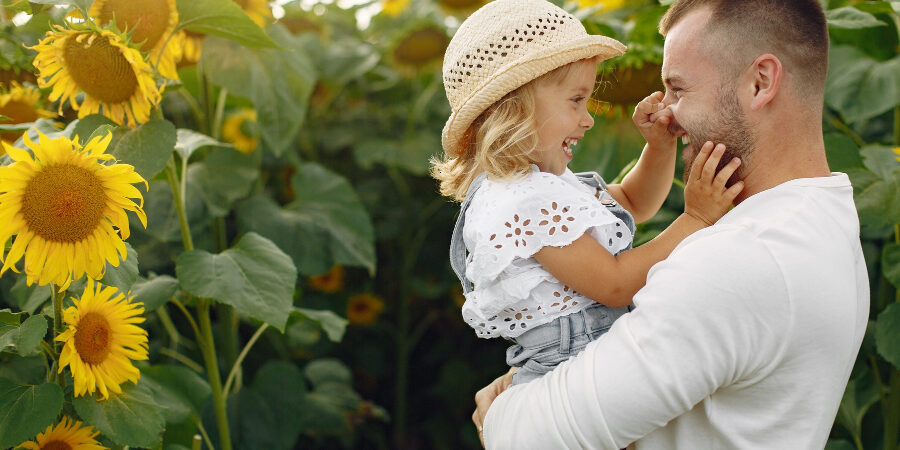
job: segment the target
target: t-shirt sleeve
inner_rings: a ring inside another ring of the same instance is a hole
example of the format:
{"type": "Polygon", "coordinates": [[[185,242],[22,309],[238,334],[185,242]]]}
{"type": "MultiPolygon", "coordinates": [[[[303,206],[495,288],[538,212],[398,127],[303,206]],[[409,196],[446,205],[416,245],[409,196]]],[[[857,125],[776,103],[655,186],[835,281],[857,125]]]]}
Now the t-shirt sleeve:
{"type": "Polygon", "coordinates": [[[620,318],[607,333],[588,345],[580,355],[565,362],[539,380],[510,388],[495,400],[486,417],[483,435],[487,448],[622,448],[689,410],[720,388],[740,382],[749,383],[766,375],[780,361],[791,325],[790,302],[786,285],[778,265],[765,247],[743,232],[701,232],[685,241],[668,259],[656,265],[649,273],[647,285],[635,297],[636,310],[620,318]]]}
{"type": "Polygon", "coordinates": [[[467,267],[466,276],[476,284],[491,282],[515,260],[529,258],[545,246],[563,247],[570,244],[587,232],[613,253],[627,247],[632,238],[631,234],[618,218],[601,205],[588,193],[577,188],[556,176],[540,173],[533,173],[526,179],[508,184],[498,184],[485,194],[487,198],[481,199],[478,210],[468,212],[466,227],[475,231],[471,246],[471,260],[467,267]]]}

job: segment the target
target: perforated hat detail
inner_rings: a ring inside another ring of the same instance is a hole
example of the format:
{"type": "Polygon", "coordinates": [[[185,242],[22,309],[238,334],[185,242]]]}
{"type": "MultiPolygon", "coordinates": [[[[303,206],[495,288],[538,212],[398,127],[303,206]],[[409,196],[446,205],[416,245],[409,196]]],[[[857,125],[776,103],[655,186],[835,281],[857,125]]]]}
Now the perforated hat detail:
{"type": "Polygon", "coordinates": [[[579,20],[555,5],[544,0],[495,0],[476,11],[462,24],[448,45],[443,62],[443,80],[446,94],[451,107],[451,114],[442,132],[442,146],[449,156],[456,156],[455,145],[473,121],[489,106],[513,90],[559,67],[582,59],[596,57],[602,60],[623,54],[626,47],[615,39],[599,35],[589,35],[579,20]]]}

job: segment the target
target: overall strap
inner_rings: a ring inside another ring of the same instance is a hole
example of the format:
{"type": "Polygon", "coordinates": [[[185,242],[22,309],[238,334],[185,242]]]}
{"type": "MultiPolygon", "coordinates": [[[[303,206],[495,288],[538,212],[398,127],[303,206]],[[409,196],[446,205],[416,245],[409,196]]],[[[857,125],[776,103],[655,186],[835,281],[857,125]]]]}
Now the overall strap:
{"type": "Polygon", "coordinates": [[[469,205],[475,193],[481,185],[485,177],[483,172],[473,180],[469,187],[465,198],[461,205],[461,209],[452,233],[450,247],[450,258],[451,266],[462,285],[464,294],[470,292],[474,289],[474,285],[466,279],[465,274],[466,270],[467,252],[463,238],[463,229],[465,221],[465,216],[469,205]]]}

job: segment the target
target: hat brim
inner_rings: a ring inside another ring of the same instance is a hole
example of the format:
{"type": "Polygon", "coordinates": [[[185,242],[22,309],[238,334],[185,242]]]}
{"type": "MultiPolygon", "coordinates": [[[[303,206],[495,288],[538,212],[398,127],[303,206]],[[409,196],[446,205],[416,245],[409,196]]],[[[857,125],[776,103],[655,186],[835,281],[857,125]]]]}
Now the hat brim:
{"type": "Polygon", "coordinates": [[[559,45],[528,54],[519,59],[508,64],[486,79],[474,90],[472,95],[464,100],[459,109],[451,114],[442,131],[442,147],[449,156],[458,156],[453,150],[464,132],[484,110],[510,92],[555,69],[579,60],[597,57],[601,61],[623,54],[626,49],[625,45],[614,39],[604,36],[591,35],[578,39],[565,42],[559,45]]]}

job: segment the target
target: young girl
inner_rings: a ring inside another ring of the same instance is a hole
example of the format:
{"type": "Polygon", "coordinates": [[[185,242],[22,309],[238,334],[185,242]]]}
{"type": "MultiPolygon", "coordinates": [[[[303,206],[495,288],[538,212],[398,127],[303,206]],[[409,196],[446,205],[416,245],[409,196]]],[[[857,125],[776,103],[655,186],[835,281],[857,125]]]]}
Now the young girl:
{"type": "Polygon", "coordinates": [[[586,107],[593,91],[598,62],[624,53],[624,45],[605,36],[588,35],[579,20],[545,0],[495,0],[475,12],[460,27],[447,48],[443,68],[444,83],[452,111],[441,135],[445,158],[433,161],[432,175],[439,180],[442,194],[463,202],[451,243],[451,264],[462,282],[466,301],[462,309],[463,317],[482,338],[503,337],[514,342],[507,352],[507,362],[518,369],[513,376],[514,385],[538,378],[606,331],[615,319],[627,311],[633,295],[644,285],[649,268],[666,257],[683,238],[721,218],[743,186],[741,181],[726,189],[726,182],[741,162],[735,158],[715,174],[724,147],[706,143],[695,158],[685,191],[685,211],[664,232],[648,243],[630,251],[635,223],[650,219],[661,206],[671,185],[676,155],[675,137],[667,130],[673,116],[661,103],[662,93],[654,93],[638,105],[633,118],[647,142],[637,164],[619,185],[607,185],[597,174],[575,175],[567,167],[577,143],[594,123],[586,107]]]}

